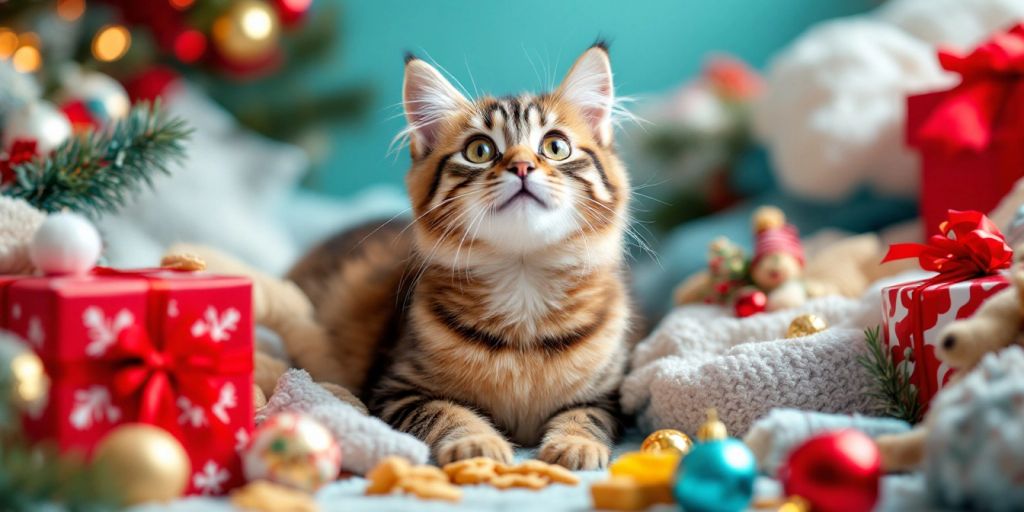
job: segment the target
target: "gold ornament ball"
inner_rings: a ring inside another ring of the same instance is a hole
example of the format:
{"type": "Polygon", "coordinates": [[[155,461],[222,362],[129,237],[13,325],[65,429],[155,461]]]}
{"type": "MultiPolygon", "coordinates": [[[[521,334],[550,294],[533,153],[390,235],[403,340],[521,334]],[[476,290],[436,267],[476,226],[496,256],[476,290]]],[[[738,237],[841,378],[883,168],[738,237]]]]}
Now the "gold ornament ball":
{"type": "Polygon", "coordinates": [[[707,419],[698,430],[697,435],[698,439],[702,442],[721,440],[728,438],[728,431],[726,425],[718,419],[717,410],[713,408],[707,410],[707,419]]]}
{"type": "Polygon", "coordinates": [[[128,506],[153,501],[168,501],[180,497],[186,488],[191,470],[191,465],[187,454],[178,440],[161,428],[144,424],[127,424],[116,428],[104,437],[96,448],[94,460],[117,486],[124,506],[128,506]]]}
{"type": "Polygon", "coordinates": [[[676,452],[683,457],[691,450],[693,443],[691,439],[684,433],[680,431],[672,429],[662,429],[654,432],[645,438],[641,446],[640,452],[656,453],[671,452],[676,452]]]}
{"type": "Polygon", "coordinates": [[[786,338],[795,338],[807,336],[823,331],[828,327],[824,319],[814,314],[809,313],[798,316],[792,320],[787,330],[786,338]]]}
{"type": "Polygon", "coordinates": [[[33,351],[25,349],[11,359],[9,368],[12,379],[11,388],[12,400],[16,407],[22,412],[37,412],[46,404],[50,387],[50,380],[39,357],[33,351]]]}
{"type": "Polygon", "coordinates": [[[279,34],[279,21],[276,11],[264,0],[242,0],[236,2],[227,12],[215,20],[212,31],[213,39],[220,53],[229,60],[238,63],[251,63],[264,58],[277,47],[279,34]]]}

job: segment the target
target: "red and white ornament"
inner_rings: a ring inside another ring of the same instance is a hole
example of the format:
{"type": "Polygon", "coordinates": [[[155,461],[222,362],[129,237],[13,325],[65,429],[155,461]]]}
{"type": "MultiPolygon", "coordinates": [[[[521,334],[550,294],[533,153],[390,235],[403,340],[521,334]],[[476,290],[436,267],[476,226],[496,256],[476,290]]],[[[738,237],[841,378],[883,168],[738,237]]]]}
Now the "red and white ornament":
{"type": "Polygon", "coordinates": [[[341,448],[329,430],[312,418],[301,413],[285,412],[272,416],[256,429],[242,454],[243,470],[248,481],[261,479],[311,492],[336,478],[341,467],[341,448]]]}
{"type": "Polygon", "coordinates": [[[65,78],[61,95],[63,99],[61,103],[62,110],[77,130],[107,126],[111,123],[126,117],[131,107],[130,98],[122,85],[109,76],[98,72],[74,72],[65,78]]]}
{"type": "Polygon", "coordinates": [[[2,138],[3,152],[10,152],[16,142],[35,142],[35,151],[39,154],[47,154],[67,140],[72,134],[71,125],[66,116],[48,102],[39,100],[27,104],[9,114],[6,118],[3,127],[2,138]]]}

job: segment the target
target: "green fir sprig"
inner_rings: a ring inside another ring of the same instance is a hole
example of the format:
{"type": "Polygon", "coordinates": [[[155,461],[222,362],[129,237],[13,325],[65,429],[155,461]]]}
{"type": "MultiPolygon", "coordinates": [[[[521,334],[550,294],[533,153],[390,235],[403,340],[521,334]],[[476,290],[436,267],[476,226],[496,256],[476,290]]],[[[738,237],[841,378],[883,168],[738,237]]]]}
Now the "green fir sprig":
{"type": "Polygon", "coordinates": [[[40,210],[52,212],[68,209],[94,218],[102,214],[116,211],[145,185],[152,186],[152,178],[156,173],[169,174],[169,165],[184,158],[184,142],[191,132],[184,120],[165,116],[158,104],[140,103],[134,107],[126,117],[115,124],[112,129],[93,132],[81,137],[74,137],[64,143],[47,156],[14,166],[15,179],[0,189],[0,193],[25,200],[40,210]]]}
{"type": "Polygon", "coordinates": [[[923,414],[923,408],[918,399],[918,389],[911,381],[911,368],[906,360],[896,363],[880,337],[880,326],[873,329],[865,329],[865,338],[869,349],[867,355],[857,357],[857,362],[869,372],[875,384],[869,395],[879,401],[883,406],[885,414],[902,419],[912,424],[919,423],[923,414]]]}

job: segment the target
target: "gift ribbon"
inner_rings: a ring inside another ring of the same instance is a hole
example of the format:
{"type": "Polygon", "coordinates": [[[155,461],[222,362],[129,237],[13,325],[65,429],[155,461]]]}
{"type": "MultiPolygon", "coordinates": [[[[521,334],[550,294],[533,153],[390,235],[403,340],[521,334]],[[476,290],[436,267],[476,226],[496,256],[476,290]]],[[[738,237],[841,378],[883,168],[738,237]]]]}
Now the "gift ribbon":
{"type": "Polygon", "coordinates": [[[968,54],[946,49],[940,50],[938,56],[941,67],[962,76],[961,84],[950,91],[924,121],[916,135],[920,142],[934,144],[948,151],[967,149],[977,151],[987,148],[997,136],[1004,137],[1024,143],[1024,123],[1019,122],[1024,110],[1024,24],[1018,24],[1006,32],[996,34],[968,54]]]}
{"type": "MultiPolygon", "coordinates": [[[[1006,242],[1004,236],[990,219],[980,212],[948,210],[946,220],[940,224],[939,233],[930,237],[926,244],[910,243],[892,244],[883,262],[916,257],[922,270],[937,272],[934,276],[898,292],[895,300],[903,302],[905,293],[907,302],[916,303],[928,287],[962,281],[968,279],[994,274],[1003,269],[1010,267],[1013,257],[1012,250],[1006,242]]],[[[908,316],[911,334],[910,345],[923,363],[926,351],[923,330],[922,308],[918,305],[908,316]]],[[[916,384],[925,396],[933,396],[937,389],[933,389],[929,378],[921,374],[916,384]]]]}
{"type": "Polygon", "coordinates": [[[991,220],[980,212],[949,210],[947,214],[947,220],[940,224],[940,233],[931,236],[926,244],[910,243],[892,244],[882,263],[900,259],[917,258],[920,266],[923,270],[937,272],[938,275],[929,280],[929,284],[958,281],[970,278],[993,274],[1010,266],[1013,258],[1013,254],[1003,235],[991,220]]]}
{"type": "MultiPolygon", "coordinates": [[[[150,284],[149,303],[147,307],[147,326],[133,325],[119,332],[117,341],[99,363],[111,365],[113,394],[124,400],[135,399],[139,405],[137,421],[158,425],[172,432],[180,431],[178,397],[186,397],[191,405],[202,408],[209,426],[216,431],[229,426],[212,410],[219,398],[219,389],[215,383],[222,377],[247,373],[253,370],[252,353],[244,351],[227,351],[207,333],[195,337],[187,323],[167,317],[167,291],[161,284],[160,272],[192,272],[187,270],[160,268],[150,268],[123,270],[104,267],[94,267],[92,274],[113,277],[145,278],[150,284]]],[[[67,368],[64,373],[74,375],[87,371],[81,363],[71,368],[67,368]]]]}

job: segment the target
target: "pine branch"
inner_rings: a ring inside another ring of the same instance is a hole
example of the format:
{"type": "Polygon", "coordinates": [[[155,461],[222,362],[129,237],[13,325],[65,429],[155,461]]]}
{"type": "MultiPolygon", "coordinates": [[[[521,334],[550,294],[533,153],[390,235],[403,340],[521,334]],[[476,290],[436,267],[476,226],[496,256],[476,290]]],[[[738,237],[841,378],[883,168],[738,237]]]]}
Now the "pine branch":
{"type": "Polygon", "coordinates": [[[140,191],[142,184],[152,187],[152,176],[156,173],[168,174],[171,161],[181,161],[184,157],[183,143],[191,131],[182,119],[165,117],[157,104],[151,105],[143,103],[134,107],[126,118],[116,123],[112,130],[90,133],[83,137],[75,137],[58,147],[50,156],[14,166],[16,179],[0,191],[4,195],[22,198],[43,211],[52,212],[68,209],[93,217],[118,210],[133,195],[140,191]]]}
{"type": "Polygon", "coordinates": [[[914,424],[921,420],[923,409],[918,400],[918,389],[911,381],[911,369],[906,360],[896,363],[880,338],[880,326],[873,329],[865,329],[865,338],[870,352],[865,356],[858,356],[857,362],[869,372],[875,382],[875,389],[868,394],[884,405],[885,413],[914,424]]]}

